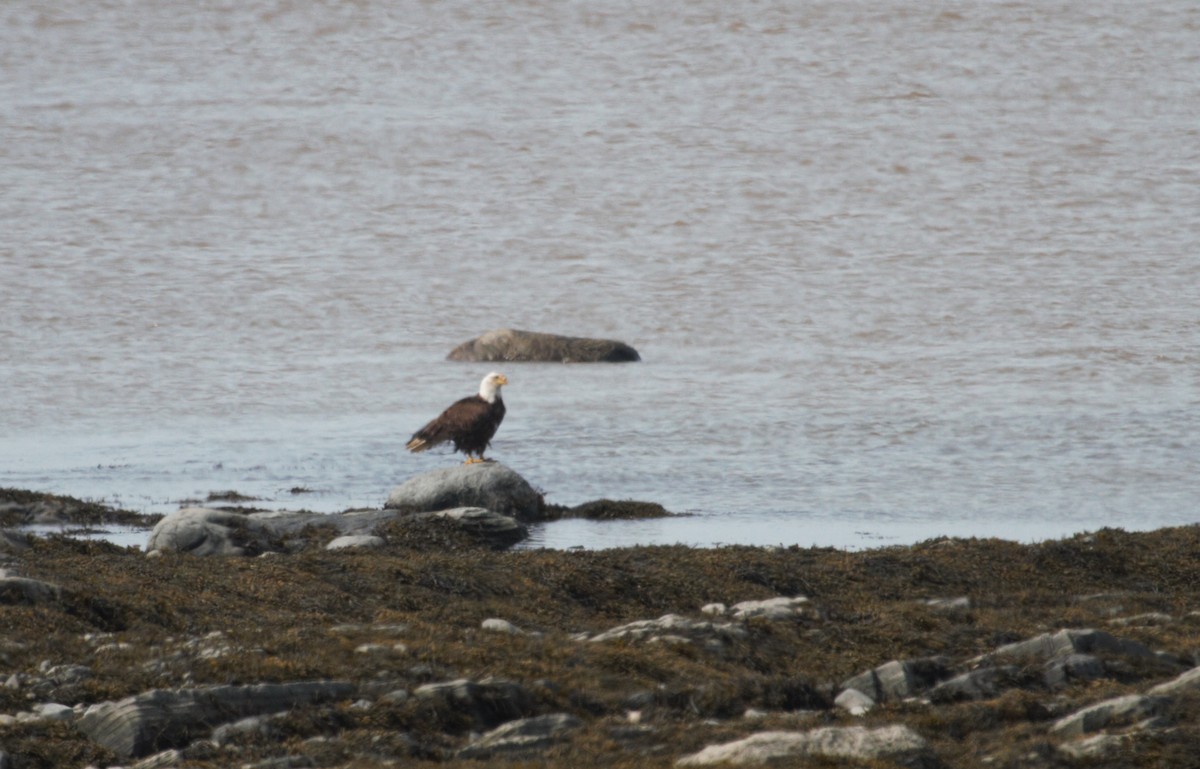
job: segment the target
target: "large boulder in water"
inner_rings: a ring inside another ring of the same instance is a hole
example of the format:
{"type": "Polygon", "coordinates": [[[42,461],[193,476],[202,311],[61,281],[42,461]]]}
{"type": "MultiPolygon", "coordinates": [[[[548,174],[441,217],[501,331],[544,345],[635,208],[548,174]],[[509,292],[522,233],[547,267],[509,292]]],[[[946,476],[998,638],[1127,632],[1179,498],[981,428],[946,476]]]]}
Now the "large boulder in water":
{"type": "Polygon", "coordinates": [[[581,362],[631,362],[641,360],[638,352],[632,347],[620,341],[557,335],[510,329],[496,329],[461,344],[449,353],[448,360],[474,362],[503,362],[508,361],[576,363],[581,362]]]}
{"type": "Polygon", "coordinates": [[[479,507],[523,521],[537,521],[543,519],[545,506],[543,498],[522,476],[506,466],[496,462],[484,462],[437,469],[412,478],[394,489],[389,496],[384,508],[412,512],[429,512],[462,507],[479,507]]]}

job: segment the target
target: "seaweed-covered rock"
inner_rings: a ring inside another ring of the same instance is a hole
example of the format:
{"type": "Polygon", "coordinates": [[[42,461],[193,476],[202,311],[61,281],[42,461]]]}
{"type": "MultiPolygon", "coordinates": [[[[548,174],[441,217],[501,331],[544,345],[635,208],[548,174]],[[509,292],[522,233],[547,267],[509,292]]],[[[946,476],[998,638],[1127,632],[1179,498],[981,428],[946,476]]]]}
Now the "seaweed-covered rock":
{"type": "Polygon", "coordinates": [[[165,516],[152,531],[147,547],[148,555],[158,555],[164,552],[184,552],[196,555],[254,555],[265,552],[290,552],[303,548],[316,539],[335,549],[343,547],[378,547],[386,541],[376,533],[385,524],[396,523],[395,533],[411,533],[424,527],[448,524],[471,540],[501,550],[527,537],[527,530],[511,517],[479,507],[458,507],[417,515],[394,509],[351,511],[336,515],[281,511],[245,514],[210,508],[187,508],[165,516]]]}
{"type": "Polygon", "coordinates": [[[43,581],[16,576],[8,575],[6,571],[0,569],[0,604],[39,604],[54,601],[60,598],[62,594],[61,588],[57,585],[43,581]]]}
{"type": "Polygon", "coordinates": [[[632,362],[640,360],[640,356],[634,348],[620,341],[581,337],[574,337],[503,328],[489,331],[458,346],[448,354],[448,360],[474,362],[492,362],[507,361],[576,363],[585,362],[632,362]]]}
{"type": "Polygon", "coordinates": [[[413,693],[416,698],[438,702],[469,717],[476,728],[489,729],[504,723],[532,715],[535,705],[535,697],[519,683],[489,677],[478,681],[463,679],[426,684],[417,688],[413,693]]]}
{"type": "Polygon", "coordinates": [[[826,727],[804,732],[774,731],[762,732],[740,740],[711,746],[676,761],[677,766],[699,766],[722,763],[759,765],[775,761],[807,757],[846,758],[861,760],[890,759],[894,760],[927,753],[929,749],[926,740],[907,726],[894,725],[872,729],[860,726],[848,727],[826,727]]]}
{"type": "Polygon", "coordinates": [[[524,521],[540,521],[544,505],[543,498],[521,475],[504,465],[494,462],[462,464],[430,471],[412,478],[394,489],[389,496],[384,508],[412,512],[427,512],[466,507],[480,507],[524,521]]]}
{"type": "Polygon", "coordinates": [[[314,681],[279,684],[263,684],[243,686],[215,686],[177,690],[154,690],[118,701],[91,705],[76,722],[77,727],[94,741],[108,748],[122,758],[138,757],[181,744],[210,731],[215,725],[251,715],[276,712],[319,702],[347,698],[355,692],[355,686],[349,682],[314,681]]]}
{"type": "Polygon", "coordinates": [[[465,535],[475,543],[499,550],[507,548],[527,538],[529,533],[525,526],[512,517],[479,507],[462,507],[453,509],[426,513],[416,513],[403,515],[396,519],[396,525],[388,530],[394,534],[406,534],[430,525],[449,524],[458,532],[465,535]]]}

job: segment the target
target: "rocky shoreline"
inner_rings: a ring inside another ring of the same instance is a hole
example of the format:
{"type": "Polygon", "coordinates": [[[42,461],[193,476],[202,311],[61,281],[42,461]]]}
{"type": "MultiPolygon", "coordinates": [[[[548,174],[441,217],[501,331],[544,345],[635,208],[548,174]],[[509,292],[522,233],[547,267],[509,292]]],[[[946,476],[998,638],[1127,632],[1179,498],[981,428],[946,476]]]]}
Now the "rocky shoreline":
{"type": "MultiPolygon", "coordinates": [[[[370,546],[327,547],[342,531],[300,526],[288,541],[213,558],[161,547],[156,555],[103,542],[5,533],[0,543],[0,767],[467,767],[500,760],[513,766],[624,767],[727,765],[967,767],[1200,767],[1200,526],[1136,533],[1107,530],[1029,546],[1000,540],[944,539],[858,553],[825,548],[657,547],[578,552],[502,550],[449,520],[410,513],[377,523],[370,546]]],[[[37,494],[14,503],[11,489],[1,510],[4,526],[27,520],[31,504],[69,519],[72,501],[37,494]]],[[[89,523],[105,518],[102,506],[88,508],[89,523]]]]}

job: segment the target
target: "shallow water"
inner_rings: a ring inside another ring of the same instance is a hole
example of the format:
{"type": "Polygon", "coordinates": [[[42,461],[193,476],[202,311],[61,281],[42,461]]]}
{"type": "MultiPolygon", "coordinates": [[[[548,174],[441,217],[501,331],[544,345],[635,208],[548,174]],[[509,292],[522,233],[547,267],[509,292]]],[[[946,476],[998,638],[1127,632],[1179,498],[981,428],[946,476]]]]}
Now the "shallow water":
{"type": "Polygon", "coordinates": [[[267,506],[333,511],[381,504],[393,484],[456,458],[403,452],[408,435],[493,368],[444,361],[453,346],[495,326],[622,339],[638,348],[645,362],[618,366],[506,365],[508,413],[492,451],[562,505],[601,497],[649,499],[694,517],[652,524],[552,524],[535,541],[553,548],[653,542],[868,545],[951,533],[1034,538],[1111,525],[1134,529],[1197,521],[1200,456],[1200,53],[1200,10],[1192,2],[955,4],[952,9],[898,2],[710,3],[645,7],[631,3],[137,3],[67,1],[49,9],[27,2],[0,7],[0,393],[0,485],[64,492],[155,513],[232,488],[267,506]]]}

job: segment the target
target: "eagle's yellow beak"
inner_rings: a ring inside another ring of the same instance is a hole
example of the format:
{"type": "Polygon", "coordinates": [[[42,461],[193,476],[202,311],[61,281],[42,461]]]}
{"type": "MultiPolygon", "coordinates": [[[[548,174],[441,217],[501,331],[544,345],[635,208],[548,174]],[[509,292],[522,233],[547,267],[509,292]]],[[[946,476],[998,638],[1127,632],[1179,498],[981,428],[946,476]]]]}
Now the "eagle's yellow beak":
{"type": "Polygon", "coordinates": [[[502,386],[508,384],[508,380],[506,376],[500,374],[497,379],[497,383],[502,386]]]}

